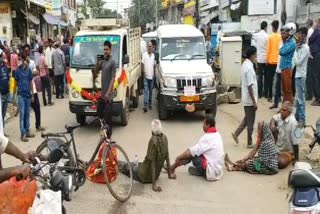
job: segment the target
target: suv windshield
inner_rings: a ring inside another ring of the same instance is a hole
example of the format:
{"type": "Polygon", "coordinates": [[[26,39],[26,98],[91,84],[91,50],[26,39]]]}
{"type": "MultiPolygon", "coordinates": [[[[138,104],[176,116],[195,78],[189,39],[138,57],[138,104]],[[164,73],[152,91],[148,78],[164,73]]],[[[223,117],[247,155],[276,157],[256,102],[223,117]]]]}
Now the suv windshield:
{"type": "Polygon", "coordinates": [[[163,38],[161,42],[161,59],[164,60],[177,60],[204,59],[205,57],[205,46],[203,37],[192,37],[188,38],[163,38]]]}
{"type": "Polygon", "coordinates": [[[96,63],[97,55],[104,55],[104,48],[103,43],[107,40],[111,42],[112,44],[112,57],[116,62],[118,65],[119,61],[119,54],[120,38],[119,36],[105,35],[98,36],[96,35],[92,35],[88,36],[81,36],[75,37],[73,51],[72,50],[71,61],[71,66],[77,68],[90,67],[94,67],[96,63]]]}

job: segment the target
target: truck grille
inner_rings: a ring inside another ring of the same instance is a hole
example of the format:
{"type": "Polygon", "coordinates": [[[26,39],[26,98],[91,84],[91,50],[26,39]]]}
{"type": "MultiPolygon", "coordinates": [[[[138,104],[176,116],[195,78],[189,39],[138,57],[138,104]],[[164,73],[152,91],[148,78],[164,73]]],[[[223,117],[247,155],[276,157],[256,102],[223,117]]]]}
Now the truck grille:
{"type": "Polygon", "coordinates": [[[199,92],[202,84],[202,79],[200,78],[196,79],[177,79],[177,88],[180,92],[180,90],[184,90],[184,87],[187,86],[194,86],[196,87],[196,91],[199,92]]]}

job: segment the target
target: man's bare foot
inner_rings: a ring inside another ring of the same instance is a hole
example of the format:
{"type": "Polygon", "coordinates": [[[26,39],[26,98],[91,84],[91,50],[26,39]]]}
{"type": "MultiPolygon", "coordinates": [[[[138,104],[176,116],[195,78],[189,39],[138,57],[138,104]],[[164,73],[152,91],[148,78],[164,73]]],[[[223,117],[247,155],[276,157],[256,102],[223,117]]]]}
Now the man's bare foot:
{"type": "Polygon", "coordinates": [[[162,190],[163,189],[159,186],[153,185],[155,186],[152,186],[153,191],[157,192],[161,192],[162,190]]]}
{"type": "Polygon", "coordinates": [[[174,175],[176,177],[175,173],[175,169],[174,165],[171,165],[169,169],[169,171],[170,175],[174,175]]]}

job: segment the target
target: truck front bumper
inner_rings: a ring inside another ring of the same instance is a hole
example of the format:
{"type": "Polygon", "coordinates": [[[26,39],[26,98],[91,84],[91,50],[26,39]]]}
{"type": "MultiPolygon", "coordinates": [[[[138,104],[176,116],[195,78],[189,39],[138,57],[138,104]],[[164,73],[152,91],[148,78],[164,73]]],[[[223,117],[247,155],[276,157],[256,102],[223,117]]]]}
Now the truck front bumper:
{"type": "Polygon", "coordinates": [[[216,101],[216,91],[215,93],[205,94],[200,95],[200,101],[198,102],[180,102],[180,96],[176,95],[176,96],[160,94],[161,104],[167,110],[173,111],[176,110],[180,110],[185,109],[187,104],[194,104],[196,112],[197,111],[204,110],[208,110],[215,109],[216,107],[217,102],[216,101]]]}
{"type": "MultiPolygon", "coordinates": [[[[71,102],[70,100],[69,105],[70,112],[77,114],[89,116],[97,116],[97,112],[96,110],[94,111],[92,110],[88,111],[89,108],[92,107],[92,103],[88,102],[71,102]]],[[[122,102],[113,102],[112,105],[112,112],[113,116],[120,116],[123,110],[123,106],[122,102]]]]}

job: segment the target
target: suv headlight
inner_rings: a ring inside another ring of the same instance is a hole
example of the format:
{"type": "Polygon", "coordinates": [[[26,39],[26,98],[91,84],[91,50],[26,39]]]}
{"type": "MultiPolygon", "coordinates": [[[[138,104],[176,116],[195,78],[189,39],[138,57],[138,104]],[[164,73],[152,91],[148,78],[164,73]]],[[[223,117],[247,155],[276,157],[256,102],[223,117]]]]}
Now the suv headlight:
{"type": "Polygon", "coordinates": [[[76,91],[77,90],[72,89],[72,97],[74,98],[78,98],[80,94],[76,91]]]}
{"type": "Polygon", "coordinates": [[[164,80],[164,86],[170,88],[175,88],[177,87],[177,83],[176,79],[169,77],[165,77],[163,78],[164,80]]]}
{"type": "Polygon", "coordinates": [[[210,87],[214,85],[214,76],[212,76],[208,77],[202,78],[202,86],[206,87],[210,87]]]}

